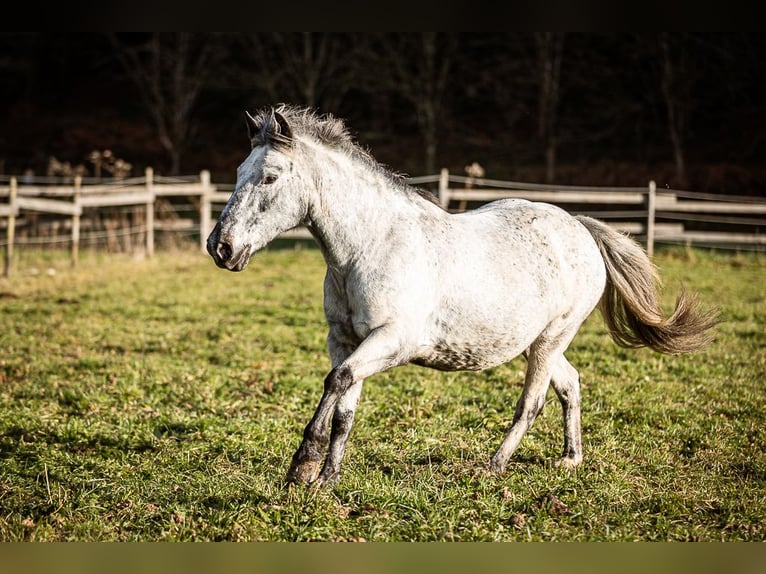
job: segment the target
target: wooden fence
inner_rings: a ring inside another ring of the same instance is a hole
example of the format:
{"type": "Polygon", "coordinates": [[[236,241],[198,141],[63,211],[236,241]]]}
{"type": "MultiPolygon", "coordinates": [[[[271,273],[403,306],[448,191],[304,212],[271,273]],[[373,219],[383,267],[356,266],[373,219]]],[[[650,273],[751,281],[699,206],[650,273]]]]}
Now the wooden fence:
{"type": "MultiPolygon", "coordinates": [[[[678,243],[766,250],[766,198],[697,193],[657,188],[652,181],[645,187],[608,187],[562,186],[483,179],[452,175],[445,168],[439,175],[410,178],[408,183],[432,188],[443,208],[451,212],[464,211],[490,201],[505,198],[520,198],[556,204],[573,213],[587,214],[605,221],[643,242],[651,256],[656,243],[678,243]]],[[[143,248],[149,257],[154,253],[155,229],[198,234],[201,250],[217,215],[231,195],[231,184],[212,185],[207,170],[192,179],[155,177],[150,167],[143,177],[104,183],[84,180],[78,177],[68,184],[45,181],[41,178],[20,183],[16,177],[11,177],[7,186],[0,185],[0,227],[5,223],[5,264],[5,275],[11,274],[18,216],[26,212],[57,214],[70,220],[68,226],[72,265],[77,263],[80,241],[80,220],[84,209],[129,206],[140,208],[144,215],[141,231],[144,238],[143,248]],[[193,201],[195,207],[193,217],[180,217],[170,220],[156,219],[157,197],[182,197],[193,201]]],[[[283,234],[287,238],[311,238],[306,229],[297,228],[283,234]]]]}
{"type": "MultiPolygon", "coordinates": [[[[757,197],[699,193],[668,189],[657,189],[654,181],[650,181],[646,187],[609,187],[563,186],[482,179],[451,175],[444,168],[438,178],[438,195],[441,206],[450,211],[462,211],[490,201],[505,198],[519,198],[556,204],[572,213],[589,215],[605,221],[620,230],[628,233],[644,243],[651,257],[656,243],[675,243],[762,250],[766,248],[766,197],[757,197]]],[[[417,182],[428,183],[433,178],[419,178],[417,182]]]]}
{"type": "Polygon", "coordinates": [[[133,206],[142,210],[144,224],[140,227],[144,237],[143,247],[147,256],[153,255],[155,247],[155,231],[161,229],[180,231],[191,229],[203,230],[210,226],[211,207],[208,198],[215,196],[215,188],[210,182],[210,174],[206,171],[201,172],[198,180],[155,177],[152,168],[147,168],[143,177],[103,182],[86,182],[78,175],[69,183],[58,183],[56,178],[31,178],[20,183],[18,177],[11,177],[7,186],[0,185],[0,222],[5,218],[5,255],[4,272],[7,277],[13,272],[14,248],[17,242],[17,217],[26,212],[55,214],[69,218],[71,257],[72,266],[77,264],[80,242],[81,220],[85,209],[133,206]],[[199,213],[198,218],[174,219],[169,222],[154,221],[157,198],[173,196],[196,199],[199,213]]]}

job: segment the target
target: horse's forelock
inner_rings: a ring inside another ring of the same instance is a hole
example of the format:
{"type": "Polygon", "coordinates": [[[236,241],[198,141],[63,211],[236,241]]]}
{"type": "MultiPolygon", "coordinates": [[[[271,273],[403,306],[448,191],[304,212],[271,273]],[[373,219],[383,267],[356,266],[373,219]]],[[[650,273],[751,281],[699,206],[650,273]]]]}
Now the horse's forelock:
{"type": "Polygon", "coordinates": [[[261,146],[269,144],[278,147],[288,147],[292,145],[293,135],[289,126],[282,116],[273,109],[259,111],[254,117],[246,112],[246,117],[249,137],[253,147],[261,146]]]}
{"type": "Polygon", "coordinates": [[[263,108],[248,120],[251,139],[255,145],[264,145],[268,143],[278,145],[289,145],[294,137],[301,136],[311,137],[326,145],[334,147],[354,147],[352,139],[343,121],[329,114],[319,116],[312,109],[285,104],[281,104],[276,107],[263,108]],[[274,119],[281,116],[289,130],[284,126],[280,128],[280,123],[274,119]]]}

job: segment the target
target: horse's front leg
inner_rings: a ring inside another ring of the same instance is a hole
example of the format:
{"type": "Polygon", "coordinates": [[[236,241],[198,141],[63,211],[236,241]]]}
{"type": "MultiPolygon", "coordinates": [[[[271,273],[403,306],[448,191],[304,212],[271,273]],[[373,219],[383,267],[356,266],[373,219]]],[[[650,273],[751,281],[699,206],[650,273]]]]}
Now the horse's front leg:
{"type": "Polygon", "coordinates": [[[338,388],[342,389],[342,393],[336,405],[332,420],[329,448],[323,467],[314,485],[321,486],[337,482],[340,475],[340,468],[350,434],[363,385],[363,379],[355,380],[352,371],[346,363],[334,371],[337,381],[338,388]]]}
{"type": "Polygon", "coordinates": [[[312,418],[304,430],[302,442],[294,454],[286,478],[286,483],[299,483],[310,484],[316,480],[320,471],[329,439],[329,427],[331,418],[341,394],[342,388],[337,379],[337,367],[352,353],[349,348],[339,343],[331,331],[327,343],[333,369],[325,378],[323,394],[312,418]]]}
{"type": "Polygon", "coordinates": [[[375,329],[348,358],[335,368],[328,378],[335,391],[339,396],[333,415],[328,454],[321,471],[314,484],[319,486],[335,483],[339,479],[341,464],[352,427],[364,380],[368,377],[383,370],[406,363],[409,357],[393,327],[389,326],[375,329]]]}
{"type": "Polygon", "coordinates": [[[323,394],[312,418],[304,430],[302,442],[294,454],[286,478],[287,483],[300,483],[309,484],[315,481],[320,471],[329,437],[329,423],[339,397],[338,391],[336,387],[335,378],[336,369],[333,369],[329,375],[325,378],[323,394]]]}

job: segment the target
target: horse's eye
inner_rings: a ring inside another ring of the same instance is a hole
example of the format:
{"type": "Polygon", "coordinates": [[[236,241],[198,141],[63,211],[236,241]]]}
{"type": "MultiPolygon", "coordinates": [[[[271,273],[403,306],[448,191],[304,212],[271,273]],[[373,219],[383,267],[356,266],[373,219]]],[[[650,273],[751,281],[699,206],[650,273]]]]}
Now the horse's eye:
{"type": "Polygon", "coordinates": [[[265,175],[262,179],[261,183],[265,185],[273,184],[277,179],[277,176],[273,175],[265,175]]]}

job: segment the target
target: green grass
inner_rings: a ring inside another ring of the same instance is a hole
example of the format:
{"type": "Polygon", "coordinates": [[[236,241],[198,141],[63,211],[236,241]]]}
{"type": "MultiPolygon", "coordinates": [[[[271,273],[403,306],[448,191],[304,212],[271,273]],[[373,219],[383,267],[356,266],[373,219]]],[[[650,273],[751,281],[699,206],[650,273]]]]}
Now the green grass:
{"type": "Polygon", "coordinates": [[[532,540],[766,540],[766,267],[763,256],[683,250],[664,250],[656,257],[667,287],[666,304],[670,306],[681,283],[722,308],[716,343],[704,352],[678,358],[616,347],[606,335],[599,315],[593,314],[567,353],[582,375],[585,462],[572,473],[551,466],[562,446],[561,409],[554,394],[501,477],[485,473],[486,464],[507,428],[522,383],[523,359],[482,373],[444,373],[413,367],[395,369],[368,379],[338,485],[326,491],[282,487],[290,458],[319,398],[328,366],[321,298],[324,265],[316,249],[271,249],[255,257],[247,271],[236,275],[218,269],[200,253],[165,253],[144,261],[85,253],[77,270],[67,268],[65,254],[42,261],[38,267],[57,271],[32,275],[25,259],[11,279],[0,279],[0,541],[213,540],[521,541],[532,540]]]}

